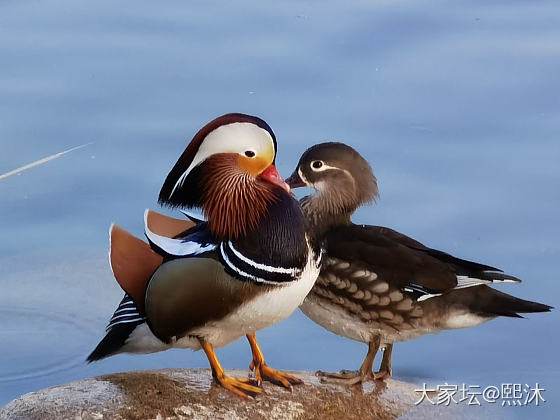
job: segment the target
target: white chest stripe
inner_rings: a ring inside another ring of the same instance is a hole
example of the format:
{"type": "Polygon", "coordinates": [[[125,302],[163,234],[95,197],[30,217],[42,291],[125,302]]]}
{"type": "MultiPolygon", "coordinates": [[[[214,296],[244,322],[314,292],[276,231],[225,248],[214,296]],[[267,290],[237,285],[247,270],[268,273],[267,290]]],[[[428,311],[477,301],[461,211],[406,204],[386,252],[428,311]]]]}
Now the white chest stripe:
{"type": "Polygon", "coordinates": [[[263,264],[258,263],[248,258],[235,249],[231,241],[228,241],[228,245],[231,250],[237,258],[250,265],[260,270],[275,273],[289,274],[293,276],[298,276],[301,272],[301,270],[294,268],[287,268],[270,266],[263,264]]]}
{"type": "Polygon", "coordinates": [[[220,245],[220,249],[222,257],[227,266],[234,271],[240,275],[240,276],[248,278],[256,282],[265,284],[282,285],[286,283],[278,282],[268,281],[264,279],[254,276],[241,270],[231,263],[231,262],[227,256],[224,247],[224,241],[220,245]]]}

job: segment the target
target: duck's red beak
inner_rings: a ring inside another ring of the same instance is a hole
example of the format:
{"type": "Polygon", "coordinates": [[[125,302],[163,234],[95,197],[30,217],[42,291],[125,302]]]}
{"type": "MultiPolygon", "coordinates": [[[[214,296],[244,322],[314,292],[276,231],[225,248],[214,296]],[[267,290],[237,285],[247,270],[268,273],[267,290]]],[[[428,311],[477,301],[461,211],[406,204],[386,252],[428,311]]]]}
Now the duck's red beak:
{"type": "Polygon", "coordinates": [[[270,165],[263,173],[259,176],[264,180],[280,187],[289,193],[291,192],[289,185],[285,182],[278,172],[274,165],[270,165]]]}

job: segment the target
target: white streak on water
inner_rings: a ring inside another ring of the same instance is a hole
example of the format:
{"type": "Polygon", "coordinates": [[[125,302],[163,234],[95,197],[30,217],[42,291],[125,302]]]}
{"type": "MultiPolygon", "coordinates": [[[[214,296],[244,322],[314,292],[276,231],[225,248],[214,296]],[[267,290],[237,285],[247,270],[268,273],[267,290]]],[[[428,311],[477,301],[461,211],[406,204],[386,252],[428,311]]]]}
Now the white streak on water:
{"type": "Polygon", "coordinates": [[[88,142],[90,143],[83,144],[55,154],[38,160],[34,162],[28,164],[0,175],[0,181],[14,175],[18,174],[32,168],[43,164],[56,159],[64,155],[87,146],[93,144],[93,142],[88,142]]]}

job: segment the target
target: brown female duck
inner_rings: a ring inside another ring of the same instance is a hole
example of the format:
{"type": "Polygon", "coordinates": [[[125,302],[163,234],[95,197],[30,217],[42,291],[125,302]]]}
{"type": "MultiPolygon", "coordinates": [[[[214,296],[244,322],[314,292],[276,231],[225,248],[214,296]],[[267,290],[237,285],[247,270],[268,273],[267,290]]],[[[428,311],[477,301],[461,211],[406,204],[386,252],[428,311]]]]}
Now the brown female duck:
{"type": "Polygon", "coordinates": [[[326,254],[319,278],[301,308],[308,317],[330,331],[357,341],[368,343],[369,349],[366,357],[358,372],[334,373],[319,373],[325,380],[354,384],[368,378],[381,379],[391,376],[391,358],[393,343],[411,339],[429,333],[437,333],[443,330],[475,326],[499,316],[519,317],[521,313],[550,311],[550,306],[516,298],[488,287],[494,283],[521,281],[493,267],[457,258],[444,252],[429,248],[419,242],[389,228],[377,226],[356,225],[351,222],[351,216],[358,207],[375,199],[378,194],[377,182],[370,166],[353,148],[341,143],[323,143],[312,147],[303,154],[294,173],[286,180],[292,188],[306,186],[315,189],[315,193],[302,199],[301,204],[311,229],[325,241],[326,254]],[[379,372],[374,373],[372,369],[375,356],[379,349],[385,349],[379,372]]]}

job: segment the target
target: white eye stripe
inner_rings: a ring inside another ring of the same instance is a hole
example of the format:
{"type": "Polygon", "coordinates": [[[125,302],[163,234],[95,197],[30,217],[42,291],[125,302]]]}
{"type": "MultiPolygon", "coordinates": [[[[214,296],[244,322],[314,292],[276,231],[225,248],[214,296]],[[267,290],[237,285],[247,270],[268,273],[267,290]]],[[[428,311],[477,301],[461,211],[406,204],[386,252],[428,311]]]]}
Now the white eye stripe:
{"type": "Polygon", "coordinates": [[[220,126],[208,134],[202,142],[197,152],[189,166],[178,179],[173,188],[170,197],[173,195],[178,188],[182,187],[190,172],[197,166],[212,155],[218,153],[237,153],[244,156],[246,151],[254,152],[255,156],[261,153],[265,153],[269,149],[274,150],[274,142],[271,135],[268,131],[252,123],[244,122],[238,122],[220,126]]]}
{"type": "MultiPolygon", "coordinates": [[[[307,186],[315,189],[318,191],[322,191],[327,185],[322,179],[314,183],[311,182],[306,179],[300,166],[298,170],[299,177],[307,186]]],[[[322,172],[328,170],[338,170],[344,172],[349,178],[354,185],[356,185],[356,181],[352,175],[348,170],[328,165],[323,162],[321,168],[314,168],[310,165],[314,172],[322,172]]]]}
{"type": "Polygon", "coordinates": [[[341,170],[347,172],[347,171],[340,168],[328,165],[323,162],[322,161],[322,166],[319,168],[315,168],[312,164],[311,166],[312,170],[316,172],[320,172],[333,169],[337,170],[341,170]]]}

